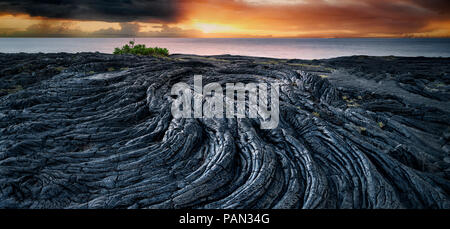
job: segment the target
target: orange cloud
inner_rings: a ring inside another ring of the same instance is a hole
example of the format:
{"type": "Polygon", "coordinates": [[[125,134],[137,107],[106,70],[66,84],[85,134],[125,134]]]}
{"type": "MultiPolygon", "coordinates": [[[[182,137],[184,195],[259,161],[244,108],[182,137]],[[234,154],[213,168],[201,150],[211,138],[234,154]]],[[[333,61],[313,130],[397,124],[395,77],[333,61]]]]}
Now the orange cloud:
{"type": "MultiPolygon", "coordinates": [[[[181,23],[186,25],[207,24],[220,28],[225,26],[234,28],[229,33],[237,32],[258,35],[269,35],[277,37],[362,37],[385,36],[396,37],[424,29],[433,20],[440,20],[445,19],[447,15],[434,11],[413,1],[397,0],[398,1],[376,0],[358,1],[354,0],[338,1],[314,1],[310,0],[296,1],[283,0],[281,5],[278,1],[256,1],[251,0],[243,1],[197,0],[195,1],[184,1],[183,6],[184,19],[181,23]]],[[[450,35],[448,30],[444,35],[450,35]]]]}

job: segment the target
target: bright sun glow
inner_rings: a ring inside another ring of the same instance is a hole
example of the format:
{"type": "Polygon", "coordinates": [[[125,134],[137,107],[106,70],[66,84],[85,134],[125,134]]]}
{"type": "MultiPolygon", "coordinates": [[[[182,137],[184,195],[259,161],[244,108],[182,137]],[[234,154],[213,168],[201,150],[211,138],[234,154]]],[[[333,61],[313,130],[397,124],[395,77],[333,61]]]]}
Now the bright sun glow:
{"type": "Polygon", "coordinates": [[[197,22],[192,25],[195,27],[195,28],[205,33],[224,33],[237,31],[237,29],[232,26],[228,25],[216,24],[203,23],[197,22]]]}

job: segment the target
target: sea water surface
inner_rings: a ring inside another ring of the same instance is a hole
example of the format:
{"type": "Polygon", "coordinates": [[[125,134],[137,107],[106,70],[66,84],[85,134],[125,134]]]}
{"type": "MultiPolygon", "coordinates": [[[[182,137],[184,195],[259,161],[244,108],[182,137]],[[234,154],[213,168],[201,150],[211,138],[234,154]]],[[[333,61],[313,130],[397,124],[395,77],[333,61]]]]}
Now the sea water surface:
{"type": "MultiPolygon", "coordinates": [[[[341,39],[283,39],[269,38],[265,39],[249,38],[210,38],[206,39],[194,38],[135,38],[136,43],[142,43],[148,46],[155,46],[168,48],[171,54],[219,55],[224,54],[293,59],[319,59],[357,55],[384,56],[414,56],[437,57],[450,57],[450,39],[429,39],[407,38],[395,39],[373,38],[341,39]]],[[[119,47],[128,42],[131,38],[0,38],[0,52],[7,53],[15,53],[19,52],[36,53],[40,52],[44,53],[65,52],[69,53],[86,52],[93,52],[112,53],[115,47],[119,47]]]]}

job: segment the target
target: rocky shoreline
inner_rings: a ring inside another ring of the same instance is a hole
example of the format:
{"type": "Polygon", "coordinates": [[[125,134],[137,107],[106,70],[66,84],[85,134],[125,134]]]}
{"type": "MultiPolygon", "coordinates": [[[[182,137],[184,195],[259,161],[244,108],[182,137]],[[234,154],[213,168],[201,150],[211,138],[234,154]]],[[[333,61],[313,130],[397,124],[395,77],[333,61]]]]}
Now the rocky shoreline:
{"type": "Polygon", "coordinates": [[[450,58],[423,58],[354,56],[322,60],[292,60],[223,55],[215,56],[173,55],[167,58],[161,58],[93,53],[65,54],[0,54],[0,208],[305,208],[450,208],[450,58]],[[260,130],[258,119],[173,119],[170,110],[171,101],[170,90],[175,83],[184,82],[192,84],[194,74],[203,75],[206,82],[280,82],[280,126],[273,130],[260,130]]]}

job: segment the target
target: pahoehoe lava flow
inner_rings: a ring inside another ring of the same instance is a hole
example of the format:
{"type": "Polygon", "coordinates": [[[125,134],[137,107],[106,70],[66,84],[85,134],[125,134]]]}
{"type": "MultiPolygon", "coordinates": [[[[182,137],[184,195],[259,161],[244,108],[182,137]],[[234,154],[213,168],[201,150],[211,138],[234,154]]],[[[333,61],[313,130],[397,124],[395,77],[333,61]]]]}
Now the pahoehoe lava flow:
{"type": "Polygon", "coordinates": [[[312,61],[275,59],[234,56],[207,56],[173,55],[168,58],[111,55],[96,53],[62,54],[0,54],[0,208],[216,208],[233,209],[300,208],[304,209],[327,208],[450,208],[450,102],[450,58],[351,57],[312,61]],[[193,75],[202,75],[204,83],[217,82],[224,84],[234,82],[275,82],[280,84],[280,125],[274,130],[261,130],[259,119],[173,119],[171,112],[171,87],[178,82],[193,84],[193,75]]]}

